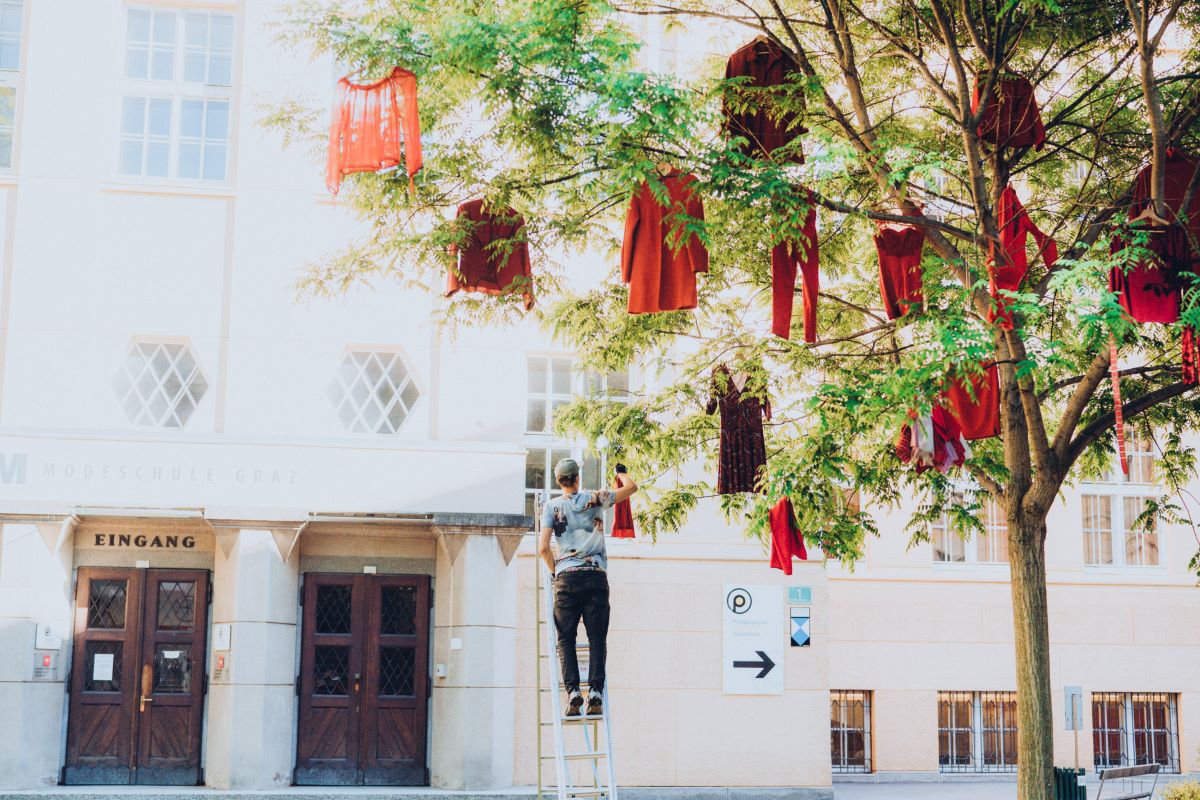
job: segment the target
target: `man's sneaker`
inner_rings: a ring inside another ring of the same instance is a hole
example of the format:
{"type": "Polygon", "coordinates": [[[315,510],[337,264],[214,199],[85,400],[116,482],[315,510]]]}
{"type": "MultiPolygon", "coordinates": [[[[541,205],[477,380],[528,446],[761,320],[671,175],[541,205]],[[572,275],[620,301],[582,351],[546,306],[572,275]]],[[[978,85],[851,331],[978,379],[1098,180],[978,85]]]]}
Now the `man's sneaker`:
{"type": "Polygon", "coordinates": [[[603,703],[601,694],[594,692],[589,694],[586,712],[586,716],[603,716],[603,703]]]}
{"type": "Polygon", "coordinates": [[[583,697],[580,691],[576,690],[569,693],[565,713],[565,717],[575,717],[580,716],[583,703],[583,697]]]}

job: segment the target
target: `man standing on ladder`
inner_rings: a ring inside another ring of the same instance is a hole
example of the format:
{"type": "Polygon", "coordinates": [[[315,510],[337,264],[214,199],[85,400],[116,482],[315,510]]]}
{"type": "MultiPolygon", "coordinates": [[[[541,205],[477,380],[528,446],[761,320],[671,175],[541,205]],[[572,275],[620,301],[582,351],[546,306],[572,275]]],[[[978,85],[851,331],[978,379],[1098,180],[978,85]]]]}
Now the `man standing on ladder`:
{"type": "Polygon", "coordinates": [[[575,460],[567,458],[559,461],[554,468],[555,479],[563,494],[545,503],[538,551],[554,576],[554,622],[557,633],[557,646],[563,681],[567,694],[566,716],[579,716],[583,705],[576,645],[578,623],[582,616],[589,644],[589,691],[586,713],[589,717],[603,714],[602,696],[605,678],[606,641],[610,611],[603,511],[630,497],[639,487],[621,468],[617,475],[618,489],[580,490],[580,468],[575,460]],[[550,549],[552,535],[556,546],[550,549]]]}

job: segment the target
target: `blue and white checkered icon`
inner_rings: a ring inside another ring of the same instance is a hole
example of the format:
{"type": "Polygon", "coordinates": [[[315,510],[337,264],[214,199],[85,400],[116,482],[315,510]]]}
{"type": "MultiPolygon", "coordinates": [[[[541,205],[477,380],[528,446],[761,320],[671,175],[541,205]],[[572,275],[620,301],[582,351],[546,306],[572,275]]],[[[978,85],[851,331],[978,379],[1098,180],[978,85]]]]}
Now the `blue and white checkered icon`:
{"type": "Polygon", "coordinates": [[[802,617],[794,615],[791,619],[791,644],[795,647],[800,647],[809,646],[810,642],[810,618],[806,616],[802,617]]]}

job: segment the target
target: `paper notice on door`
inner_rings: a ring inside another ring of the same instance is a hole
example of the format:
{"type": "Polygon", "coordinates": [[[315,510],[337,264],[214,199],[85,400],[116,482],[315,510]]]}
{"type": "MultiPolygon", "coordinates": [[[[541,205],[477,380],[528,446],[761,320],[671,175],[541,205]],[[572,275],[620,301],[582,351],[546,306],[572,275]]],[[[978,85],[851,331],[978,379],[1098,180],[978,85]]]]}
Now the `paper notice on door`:
{"type": "Polygon", "coordinates": [[[163,658],[167,660],[178,660],[181,656],[181,651],[176,650],[172,651],[163,651],[162,654],[163,658]]]}
{"type": "Polygon", "coordinates": [[[98,682],[105,682],[113,680],[114,654],[95,654],[93,662],[93,671],[92,680],[98,682]]]}

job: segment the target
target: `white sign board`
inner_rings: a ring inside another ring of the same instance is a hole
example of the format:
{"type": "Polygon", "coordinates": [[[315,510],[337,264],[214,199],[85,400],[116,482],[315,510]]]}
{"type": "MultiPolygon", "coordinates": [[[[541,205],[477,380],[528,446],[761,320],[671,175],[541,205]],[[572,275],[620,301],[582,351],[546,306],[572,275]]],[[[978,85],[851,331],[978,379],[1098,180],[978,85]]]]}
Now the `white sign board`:
{"type": "Polygon", "coordinates": [[[1064,686],[1064,693],[1065,729],[1069,731],[1082,730],[1083,726],[1082,686],[1064,686]]]}
{"type": "Polygon", "coordinates": [[[54,625],[45,623],[39,623],[36,628],[35,643],[35,649],[44,650],[57,650],[61,649],[62,643],[62,637],[54,625]]]}
{"type": "Polygon", "coordinates": [[[105,682],[113,680],[114,654],[95,654],[93,662],[93,670],[92,681],[97,682],[105,682]]]}
{"type": "Polygon", "coordinates": [[[786,632],[783,586],[728,584],[724,586],[723,605],[723,693],[728,694],[782,694],[784,685],[784,663],[786,632]]]}
{"type": "Polygon", "coordinates": [[[212,633],[213,643],[212,647],[213,651],[227,651],[231,649],[231,623],[215,623],[212,627],[212,633]]]}

